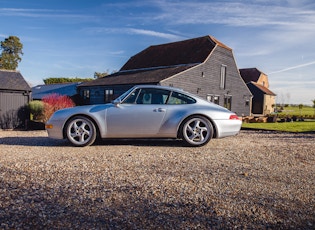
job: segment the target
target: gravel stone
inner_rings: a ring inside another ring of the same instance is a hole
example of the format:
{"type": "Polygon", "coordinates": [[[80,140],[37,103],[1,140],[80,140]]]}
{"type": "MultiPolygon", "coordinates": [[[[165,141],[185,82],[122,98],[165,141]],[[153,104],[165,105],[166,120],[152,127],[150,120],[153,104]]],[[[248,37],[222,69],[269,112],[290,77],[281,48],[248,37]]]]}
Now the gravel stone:
{"type": "Polygon", "coordinates": [[[301,134],[243,130],[238,136],[212,140],[205,146],[199,148],[183,147],[181,141],[167,140],[106,140],[89,147],[79,148],[70,146],[66,141],[48,139],[46,131],[0,131],[0,229],[158,229],[315,229],[315,134],[301,134]]]}

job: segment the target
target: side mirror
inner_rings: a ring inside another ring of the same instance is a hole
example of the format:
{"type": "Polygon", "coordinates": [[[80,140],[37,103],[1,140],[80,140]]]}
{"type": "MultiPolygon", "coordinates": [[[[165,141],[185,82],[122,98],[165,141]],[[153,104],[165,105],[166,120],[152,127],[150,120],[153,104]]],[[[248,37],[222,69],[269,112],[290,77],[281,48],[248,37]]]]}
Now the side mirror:
{"type": "Polygon", "coordinates": [[[120,103],[121,105],[121,100],[119,99],[115,99],[113,102],[113,104],[117,107],[119,107],[120,103]]]}

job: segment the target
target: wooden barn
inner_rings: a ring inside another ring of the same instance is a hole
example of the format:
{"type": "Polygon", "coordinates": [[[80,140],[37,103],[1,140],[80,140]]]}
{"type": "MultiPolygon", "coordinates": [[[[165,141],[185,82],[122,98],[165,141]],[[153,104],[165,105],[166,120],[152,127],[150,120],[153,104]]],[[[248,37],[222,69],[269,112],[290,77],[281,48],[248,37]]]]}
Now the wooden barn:
{"type": "Polygon", "coordinates": [[[0,129],[11,129],[19,127],[25,127],[26,120],[30,119],[29,118],[29,113],[25,106],[29,103],[31,96],[31,89],[30,87],[21,74],[21,73],[16,71],[0,70],[0,129]]]}
{"type": "Polygon", "coordinates": [[[273,106],[275,105],[276,101],[276,94],[272,92],[269,88],[269,83],[268,76],[264,73],[256,68],[248,68],[244,69],[240,69],[240,74],[244,81],[247,85],[253,96],[251,114],[254,115],[267,115],[273,112],[273,106]]]}
{"type": "Polygon", "coordinates": [[[251,102],[252,95],[248,88],[240,76],[233,54],[232,49],[211,36],[205,36],[177,42],[151,46],[131,57],[123,66],[119,72],[89,82],[85,82],[78,86],[78,91],[84,101],[84,104],[91,104],[106,103],[118,96],[133,86],[139,84],[150,84],[175,87],[180,88],[197,95],[203,98],[225,107],[241,116],[250,114],[251,102]]]}

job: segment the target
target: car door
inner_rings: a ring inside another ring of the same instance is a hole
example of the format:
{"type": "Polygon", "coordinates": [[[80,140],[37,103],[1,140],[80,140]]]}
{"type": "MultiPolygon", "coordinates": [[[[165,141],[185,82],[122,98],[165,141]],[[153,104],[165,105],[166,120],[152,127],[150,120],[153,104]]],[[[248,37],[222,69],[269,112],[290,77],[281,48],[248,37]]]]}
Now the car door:
{"type": "Polygon", "coordinates": [[[170,92],[166,90],[153,88],[147,88],[143,89],[138,89],[134,92],[125,100],[120,104],[107,110],[106,118],[107,132],[107,137],[153,137],[157,135],[163,122],[167,112],[167,105],[165,103],[170,92]]]}

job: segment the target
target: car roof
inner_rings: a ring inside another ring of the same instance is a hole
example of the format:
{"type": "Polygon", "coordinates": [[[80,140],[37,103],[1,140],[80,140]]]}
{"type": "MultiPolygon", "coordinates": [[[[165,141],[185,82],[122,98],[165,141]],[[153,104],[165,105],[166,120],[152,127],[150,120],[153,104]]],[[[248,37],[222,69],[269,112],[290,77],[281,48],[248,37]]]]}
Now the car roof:
{"type": "Polygon", "coordinates": [[[153,85],[149,85],[150,84],[146,85],[136,85],[132,88],[152,88],[163,89],[177,92],[186,94],[186,95],[194,98],[198,100],[198,101],[202,100],[200,101],[206,101],[206,100],[197,95],[191,93],[184,90],[180,88],[168,86],[153,85]]]}
{"type": "Polygon", "coordinates": [[[174,87],[168,86],[152,85],[135,85],[134,88],[153,88],[164,89],[172,91],[181,91],[185,93],[186,93],[190,94],[182,89],[174,87]]]}

